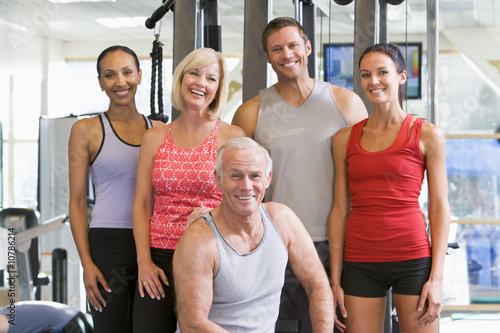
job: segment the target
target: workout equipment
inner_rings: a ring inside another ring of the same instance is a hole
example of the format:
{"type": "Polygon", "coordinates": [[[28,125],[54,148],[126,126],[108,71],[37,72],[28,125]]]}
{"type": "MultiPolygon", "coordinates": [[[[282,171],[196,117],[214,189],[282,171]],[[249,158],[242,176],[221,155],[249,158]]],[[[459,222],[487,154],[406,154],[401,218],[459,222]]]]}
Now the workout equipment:
{"type": "Polygon", "coordinates": [[[145,26],[150,29],[154,29],[155,41],[154,39],[152,51],[150,54],[152,60],[151,81],[150,106],[151,112],[148,118],[152,120],[158,120],[167,123],[169,119],[169,117],[163,113],[163,92],[162,79],[163,45],[160,41],[160,35],[162,22],[161,21],[162,17],[170,10],[173,10],[173,6],[176,0],[166,0],[145,22],[145,26]],[[155,106],[155,102],[157,102],[158,108],[158,112],[156,112],[155,106]],[[156,82],[158,82],[158,87],[156,87],[156,82]]]}
{"type": "Polygon", "coordinates": [[[46,233],[60,228],[64,226],[67,220],[67,215],[62,215],[54,218],[39,225],[39,213],[29,208],[19,208],[15,207],[3,209],[0,213],[0,227],[8,229],[10,233],[14,233],[16,258],[14,270],[10,265],[7,271],[8,277],[14,276],[17,279],[19,288],[19,300],[40,300],[40,287],[49,284],[50,280],[49,276],[40,273],[40,246],[38,242],[38,237],[46,233]]]}
{"type": "Polygon", "coordinates": [[[66,304],[68,303],[67,280],[67,250],[60,248],[56,248],[52,253],[52,300],[59,303],[66,304]]]}
{"type": "Polygon", "coordinates": [[[162,48],[163,44],[159,41],[160,35],[161,25],[161,21],[155,28],[154,35],[155,33],[155,39],[153,43],[153,48],[150,54],[152,60],[151,83],[150,103],[151,113],[148,117],[149,119],[163,121],[161,122],[168,123],[169,117],[163,113],[163,96],[162,75],[163,68],[162,70],[163,53],[162,48]],[[158,112],[156,112],[155,107],[155,100],[158,104],[158,112]],[[158,81],[158,88],[156,88],[156,81],[158,81]]]}
{"type": "Polygon", "coordinates": [[[166,0],[151,16],[151,17],[146,20],[145,25],[148,29],[153,29],[158,21],[162,19],[162,18],[171,8],[175,2],[175,0],[166,0]]]}

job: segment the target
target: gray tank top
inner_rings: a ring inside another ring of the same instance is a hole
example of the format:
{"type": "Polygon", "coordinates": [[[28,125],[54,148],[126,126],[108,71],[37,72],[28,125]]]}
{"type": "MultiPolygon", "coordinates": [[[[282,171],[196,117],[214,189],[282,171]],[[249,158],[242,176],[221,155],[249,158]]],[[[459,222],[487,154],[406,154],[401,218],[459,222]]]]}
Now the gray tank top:
{"type": "Polygon", "coordinates": [[[307,101],[301,107],[296,107],[290,104],[279,95],[274,86],[260,91],[260,103],[258,120],[254,136],[255,140],[268,150],[273,162],[273,175],[270,187],[266,190],[265,201],[271,201],[283,203],[290,207],[299,217],[314,241],[324,241],[328,239],[328,220],[333,204],[334,167],[332,149],[332,136],[340,129],[349,125],[340,111],[332,93],[330,84],[319,80],[315,80],[315,86],[307,101]]]}
{"type": "Polygon", "coordinates": [[[230,246],[221,233],[210,212],[203,216],[215,235],[218,252],[218,265],[213,282],[213,302],[209,314],[209,319],[233,333],[251,332],[268,333],[274,332],[279,309],[281,291],[284,281],[284,274],[288,259],[288,253],[284,242],[274,223],[262,205],[259,208],[264,226],[264,235],[258,247],[251,253],[240,255],[230,246]]]}

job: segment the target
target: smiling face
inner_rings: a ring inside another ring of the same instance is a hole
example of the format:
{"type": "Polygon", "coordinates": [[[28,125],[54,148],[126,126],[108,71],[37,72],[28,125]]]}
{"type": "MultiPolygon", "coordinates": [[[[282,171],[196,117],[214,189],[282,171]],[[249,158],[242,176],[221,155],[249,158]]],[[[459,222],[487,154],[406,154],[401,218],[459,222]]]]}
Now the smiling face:
{"type": "Polygon", "coordinates": [[[200,109],[205,111],[208,110],[210,104],[214,99],[218,90],[220,81],[220,66],[218,62],[199,68],[190,70],[183,75],[181,85],[181,93],[185,103],[188,108],[193,108],[200,109]]]}
{"type": "Polygon", "coordinates": [[[142,72],[137,67],[134,57],[126,52],[118,50],[106,54],[101,60],[99,64],[100,70],[100,74],[98,78],[101,90],[105,91],[106,95],[110,98],[110,103],[118,106],[121,105],[128,105],[135,102],[135,95],[137,91],[137,87],[141,82],[142,72]]]}
{"type": "Polygon", "coordinates": [[[394,103],[399,104],[399,87],[406,82],[406,71],[399,73],[393,60],[385,54],[380,52],[372,52],[365,55],[360,62],[361,80],[361,84],[366,97],[369,101],[375,105],[391,102],[394,103]]]}
{"type": "Polygon", "coordinates": [[[258,208],[264,197],[265,191],[269,185],[271,180],[271,173],[266,175],[266,160],[259,148],[242,149],[232,148],[224,152],[222,160],[222,175],[215,174],[216,183],[223,193],[223,205],[234,213],[241,216],[247,216],[253,213],[258,212],[258,208]]]}
{"type": "Polygon", "coordinates": [[[307,66],[307,58],[311,52],[311,46],[310,41],[304,42],[304,39],[300,36],[298,28],[294,26],[287,26],[271,33],[267,39],[267,52],[265,53],[266,59],[272,66],[278,77],[278,79],[294,79],[302,75],[308,75],[307,66]]]}

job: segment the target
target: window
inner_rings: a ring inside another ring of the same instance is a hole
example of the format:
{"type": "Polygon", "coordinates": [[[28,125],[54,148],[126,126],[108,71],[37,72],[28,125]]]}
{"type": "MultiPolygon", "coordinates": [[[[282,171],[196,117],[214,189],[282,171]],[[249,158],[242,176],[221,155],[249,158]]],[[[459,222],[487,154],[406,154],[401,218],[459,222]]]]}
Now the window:
{"type": "Polygon", "coordinates": [[[0,72],[0,101],[3,142],[3,179],[2,183],[3,189],[2,207],[23,206],[36,208],[37,161],[38,157],[37,149],[38,127],[38,119],[40,112],[40,82],[34,78],[19,76],[12,76],[4,72],[0,72]],[[25,96],[29,91],[30,97],[25,96]]]}

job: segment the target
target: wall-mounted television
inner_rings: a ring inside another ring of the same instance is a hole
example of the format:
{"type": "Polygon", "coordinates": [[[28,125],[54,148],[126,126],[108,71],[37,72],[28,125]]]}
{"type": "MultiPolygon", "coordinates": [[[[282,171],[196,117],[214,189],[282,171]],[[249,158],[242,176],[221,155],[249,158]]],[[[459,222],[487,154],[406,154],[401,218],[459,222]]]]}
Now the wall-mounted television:
{"type": "MultiPolygon", "coordinates": [[[[323,45],[324,80],[333,84],[353,90],[354,49],[353,43],[333,43],[323,45]]],[[[422,43],[418,42],[409,42],[407,43],[394,43],[401,47],[402,54],[405,58],[407,65],[407,99],[421,99],[422,81],[422,43]]]]}

